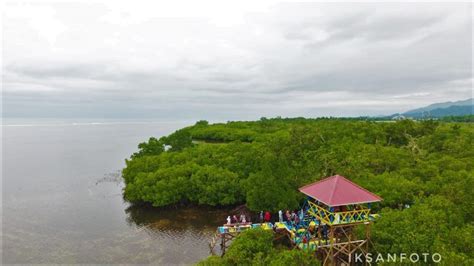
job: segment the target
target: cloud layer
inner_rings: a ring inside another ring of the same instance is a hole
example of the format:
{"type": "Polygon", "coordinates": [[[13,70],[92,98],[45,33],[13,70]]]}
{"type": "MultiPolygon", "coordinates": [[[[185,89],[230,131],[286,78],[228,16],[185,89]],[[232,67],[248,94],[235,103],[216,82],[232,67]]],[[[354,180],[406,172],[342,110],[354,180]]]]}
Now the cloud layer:
{"type": "Polygon", "coordinates": [[[318,116],[325,115],[346,116],[388,114],[436,102],[472,98],[472,4],[401,4],[373,3],[367,4],[278,3],[262,1],[258,4],[242,1],[229,5],[216,1],[173,1],[172,5],[157,4],[152,6],[138,3],[95,2],[85,3],[43,4],[7,3],[4,13],[3,110],[5,116],[88,117],[198,119],[222,120],[233,119],[254,119],[263,116],[318,116]]]}

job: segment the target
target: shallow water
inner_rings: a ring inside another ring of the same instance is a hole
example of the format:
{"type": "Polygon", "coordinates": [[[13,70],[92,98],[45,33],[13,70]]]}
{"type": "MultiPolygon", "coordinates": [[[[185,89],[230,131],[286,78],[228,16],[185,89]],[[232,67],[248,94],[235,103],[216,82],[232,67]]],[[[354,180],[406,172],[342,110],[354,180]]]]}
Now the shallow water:
{"type": "Polygon", "coordinates": [[[158,209],[147,206],[133,206],[121,199],[123,185],[119,172],[124,166],[124,159],[137,149],[136,145],[152,136],[160,137],[190,123],[135,122],[71,121],[13,121],[4,122],[2,129],[3,150],[2,157],[3,169],[2,206],[2,263],[85,263],[94,264],[115,263],[138,264],[149,263],[165,265],[178,264],[191,264],[209,255],[208,243],[217,226],[223,223],[227,211],[201,208],[158,209]]]}

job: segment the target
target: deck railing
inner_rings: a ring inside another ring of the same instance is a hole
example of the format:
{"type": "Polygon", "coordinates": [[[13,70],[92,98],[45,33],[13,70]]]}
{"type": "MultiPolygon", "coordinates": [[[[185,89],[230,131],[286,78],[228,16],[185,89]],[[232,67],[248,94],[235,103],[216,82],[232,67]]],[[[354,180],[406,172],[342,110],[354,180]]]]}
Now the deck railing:
{"type": "Polygon", "coordinates": [[[308,201],[309,205],[309,209],[308,212],[313,216],[322,222],[329,225],[345,224],[369,221],[370,217],[370,209],[363,209],[355,210],[340,212],[332,212],[314,203],[315,202],[308,201]]]}

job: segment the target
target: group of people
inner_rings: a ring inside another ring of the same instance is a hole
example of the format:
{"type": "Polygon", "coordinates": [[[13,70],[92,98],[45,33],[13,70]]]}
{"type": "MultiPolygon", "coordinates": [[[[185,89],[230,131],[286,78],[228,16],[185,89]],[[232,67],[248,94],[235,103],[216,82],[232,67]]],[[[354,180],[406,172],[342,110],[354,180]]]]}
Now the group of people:
{"type": "Polygon", "coordinates": [[[300,238],[302,243],[307,243],[312,239],[317,238],[328,241],[328,229],[327,225],[320,225],[310,224],[308,231],[300,232],[302,233],[297,233],[300,238]]]}
{"type": "Polygon", "coordinates": [[[304,212],[302,208],[300,211],[292,211],[286,210],[286,212],[284,214],[282,210],[279,210],[278,212],[279,222],[288,222],[292,224],[293,225],[297,225],[301,222],[300,221],[304,219],[304,212]]]}
{"type": "MultiPolygon", "coordinates": [[[[257,219],[256,219],[259,223],[280,222],[286,222],[298,229],[301,224],[300,222],[304,219],[304,215],[305,213],[303,209],[299,210],[292,210],[294,211],[287,210],[285,211],[279,210],[273,217],[271,212],[267,211],[260,211],[257,215],[257,219]]],[[[311,221],[308,226],[308,230],[304,230],[301,232],[298,231],[297,233],[303,243],[307,243],[311,239],[316,238],[320,238],[326,240],[328,239],[328,229],[327,225],[318,221],[311,221]]],[[[245,225],[251,224],[250,215],[246,215],[242,213],[238,216],[235,214],[231,216],[227,216],[227,221],[226,225],[231,225],[231,226],[244,224],[245,225]]]]}
{"type": "MultiPolygon", "coordinates": [[[[304,218],[304,213],[303,209],[299,210],[294,210],[290,212],[290,210],[287,210],[284,212],[281,210],[278,211],[278,221],[281,222],[287,222],[292,224],[293,225],[298,225],[304,218]]],[[[264,212],[260,211],[258,219],[260,223],[267,222],[271,222],[272,220],[272,216],[270,212],[268,211],[264,212]]]]}
{"type": "Polygon", "coordinates": [[[251,223],[250,219],[250,215],[248,218],[244,213],[241,213],[239,218],[236,216],[238,215],[228,216],[226,220],[227,220],[227,225],[236,224],[244,224],[251,223]]]}
{"type": "MultiPolygon", "coordinates": [[[[294,226],[299,225],[304,218],[304,213],[303,209],[299,210],[287,210],[284,212],[280,209],[276,215],[272,217],[272,213],[268,211],[259,211],[257,219],[259,223],[277,222],[275,221],[281,222],[285,222],[289,223],[294,226]]],[[[235,215],[235,214],[231,216],[227,216],[227,225],[236,224],[244,224],[251,223],[250,216],[247,216],[243,213],[241,213],[240,216],[235,215]]]]}

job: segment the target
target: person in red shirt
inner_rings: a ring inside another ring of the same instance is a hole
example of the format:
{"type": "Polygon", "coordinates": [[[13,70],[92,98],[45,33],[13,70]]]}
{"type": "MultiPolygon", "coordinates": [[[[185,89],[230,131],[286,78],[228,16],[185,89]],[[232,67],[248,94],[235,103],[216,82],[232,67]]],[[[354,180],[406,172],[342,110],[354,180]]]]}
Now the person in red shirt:
{"type": "Polygon", "coordinates": [[[271,218],[271,216],[270,212],[266,211],[265,214],[264,218],[265,222],[270,222],[271,218]]]}
{"type": "Polygon", "coordinates": [[[307,242],[307,237],[308,236],[304,235],[302,241],[305,245],[308,241],[307,242]]]}

